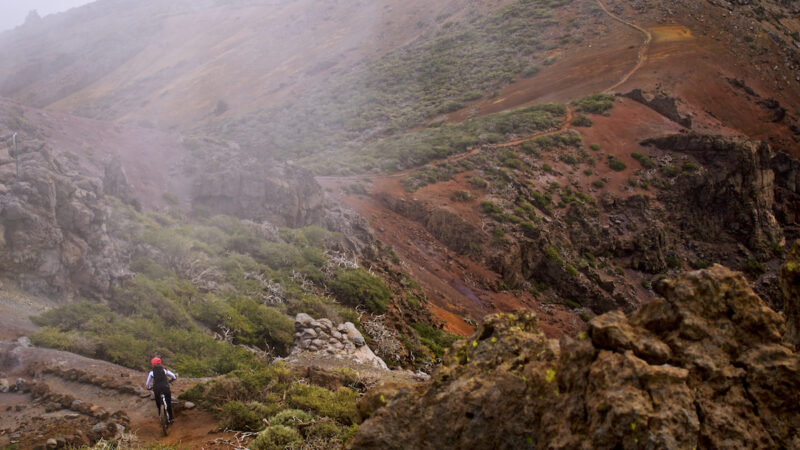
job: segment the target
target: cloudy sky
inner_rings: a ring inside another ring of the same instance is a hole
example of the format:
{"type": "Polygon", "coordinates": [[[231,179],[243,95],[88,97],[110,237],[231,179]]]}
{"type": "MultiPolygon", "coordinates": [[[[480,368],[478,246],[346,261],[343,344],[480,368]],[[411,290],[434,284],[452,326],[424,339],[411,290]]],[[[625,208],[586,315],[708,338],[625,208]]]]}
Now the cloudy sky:
{"type": "Polygon", "coordinates": [[[43,18],[46,15],[67,10],[71,8],[85,4],[90,3],[95,0],[0,0],[0,31],[4,31],[15,27],[22,24],[30,10],[36,9],[43,18]]]}

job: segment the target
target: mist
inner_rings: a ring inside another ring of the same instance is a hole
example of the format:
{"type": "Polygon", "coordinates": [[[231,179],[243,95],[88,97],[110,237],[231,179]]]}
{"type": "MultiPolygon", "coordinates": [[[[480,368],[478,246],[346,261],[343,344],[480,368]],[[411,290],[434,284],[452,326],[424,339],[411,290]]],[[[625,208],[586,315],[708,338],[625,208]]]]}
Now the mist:
{"type": "Polygon", "coordinates": [[[92,2],[94,0],[35,0],[31,1],[3,0],[0,4],[0,32],[12,29],[23,24],[29,12],[35,9],[43,17],[47,15],[65,11],[75,7],[81,6],[92,2]]]}

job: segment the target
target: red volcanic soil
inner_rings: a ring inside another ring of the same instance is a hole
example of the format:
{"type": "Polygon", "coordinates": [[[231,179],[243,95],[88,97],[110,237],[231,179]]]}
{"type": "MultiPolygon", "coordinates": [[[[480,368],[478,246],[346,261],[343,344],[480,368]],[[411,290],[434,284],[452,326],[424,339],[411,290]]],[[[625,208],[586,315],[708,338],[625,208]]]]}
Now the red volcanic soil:
{"type": "MultiPolygon", "coordinates": [[[[342,201],[352,207],[368,220],[377,238],[385,244],[391,245],[401,260],[404,267],[421,286],[429,299],[428,309],[444,323],[446,330],[464,336],[471,335],[475,329],[463,319],[479,321],[487,314],[525,309],[537,311],[546,334],[554,337],[562,334],[576,332],[582,325],[581,320],[571,312],[558,305],[540,305],[529,293],[505,291],[497,292],[490,287],[499,284],[501,277],[488,269],[481,263],[455,253],[444,246],[425,229],[423,225],[388,209],[381,200],[372,195],[364,196],[345,195],[340,191],[336,192],[342,201]]],[[[424,187],[413,194],[404,193],[399,177],[392,176],[376,178],[370,189],[371,193],[388,194],[399,198],[414,199],[451,211],[481,229],[481,220],[474,203],[456,203],[449,200],[451,193],[466,186],[466,174],[459,174],[455,180],[424,187]]],[[[319,181],[324,187],[336,190],[350,183],[354,179],[336,179],[332,177],[319,177],[319,181]]]]}
{"type": "MultiPolygon", "coordinates": [[[[392,246],[403,262],[403,266],[420,284],[430,300],[429,309],[452,332],[463,335],[471,334],[472,328],[464,319],[479,321],[488,313],[510,311],[523,308],[537,312],[545,332],[552,337],[574,333],[584,325],[574,312],[560,305],[542,304],[528,292],[496,291],[502,277],[486,268],[485,263],[459,255],[445,247],[420,224],[389,209],[380,197],[385,196],[420,202],[430,209],[443,209],[455,214],[480,230],[486,228],[478,211],[479,202],[487,199],[486,194],[472,189],[467,182],[472,172],[457,173],[452,180],[425,186],[412,193],[405,192],[401,180],[414,171],[410,170],[388,176],[318,177],[318,182],[367,219],[381,242],[392,246]],[[368,181],[369,195],[348,195],[341,188],[358,181],[362,183],[368,181]],[[469,202],[454,202],[449,198],[457,190],[470,191],[477,196],[469,202]]],[[[578,185],[583,192],[589,192],[596,197],[606,191],[621,196],[637,194],[653,196],[654,192],[631,187],[627,180],[643,173],[643,167],[631,155],[636,152],[644,153],[655,159],[672,157],[666,152],[642,148],[640,142],[648,138],[686,131],[683,127],[641,104],[626,98],[619,98],[607,116],[591,115],[594,125],[588,128],[573,128],[581,134],[584,144],[598,144],[601,149],[589,152],[597,161],[590,176],[559,160],[556,155],[544,155],[542,161],[554,167],[550,173],[542,172],[528,181],[544,189],[555,181],[563,185],[578,185]],[[605,163],[610,155],[626,163],[626,170],[616,172],[605,163]],[[606,185],[600,189],[591,185],[594,180],[603,180],[606,185]]],[[[641,287],[642,277],[630,273],[625,279],[641,299],[651,298],[652,293],[641,287]]],[[[701,123],[708,130],[720,134],[736,134],[711,118],[701,123]]],[[[490,148],[483,147],[449,158],[451,162],[490,148]]],[[[533,137],[495,145],[499,147],[513,146],[533,137]]],[[[570,128],[566,123],[560,130],[537,134],[536,136],[564,131],[570,128]]],[[[559,220],[560,212],[556,210],[554,220],[559,220]]]]}
{"type": "Polygon", "coordinates": [[[500,112],[524,106],[549,102],[567,102],[586,95],[604,91],[635,67],[640,46],[644,40],[643,33],[609,18],[598,30],[599,36],[588,35],[580,45],[563,52],[557,51],[548,56],[556,60],[553,64],[545,67],[534,77],[520,80],[502,89],[497,97],[479,100],[458,111],[447,115],[447,122],[460,122],[467,118],[500,112]]]}

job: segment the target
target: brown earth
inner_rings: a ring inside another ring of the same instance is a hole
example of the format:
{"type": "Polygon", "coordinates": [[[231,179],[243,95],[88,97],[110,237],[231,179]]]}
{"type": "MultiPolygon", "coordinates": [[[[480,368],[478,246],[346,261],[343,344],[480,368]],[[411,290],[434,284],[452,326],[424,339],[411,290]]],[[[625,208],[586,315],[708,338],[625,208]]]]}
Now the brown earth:
{"type": "MultiPolygon", "coordinates": [[[[175,403],[175,423],[170,427],[169,437],[163,437],[150,393],[143,390],[147,374],[109,363],[55,350],[28,347],[15,341],[1,341],[0,346],[0,378],[7,378],[12,383],[18,378],[23,379],[28,387],[26,392],[0,393],[0,407],[4,412],[18,407],[15,414],[0,414],[0,446],[10,445],[11,441],[17,441],[21,449],[29,449],[59,435],[70,436],[82,429],[89,438],[89,431],[96,423],[109,421],[122,424],[126,433],[133,433],[141,444],[165,444],[191,448],[232,448],[226,443],[235,442],[236,436],[232,433],[216,433],[218,422],[210,413],[197,409],[180,409],[181,402],[175,403]],[[97,408],[91,411],[53,403],[53,399],[68,396],[70,402],[77,400],[97,408]],[[77,426],[76,422],[83,422],[84,426],[77,426]],[[44,390],[47,395],[36,394],[44,390]],[[120,413],[107,416],[116,411],[120,413]]],[[[201,380],[180,378],[172,386],[173,396],[177,396],[201,380]]]]}
{"type": "Polygon", "coordinates": [[[165,129],[177,125],[186,126],[224,115],[215,113],[219,100],[229,106],[227,114],[236,116],[284,101],[353,66],[438,32],[448,21],[451,25],[506,5],[510,0],[466,2],[449,0],[433,3],[422,0],[347,1],[323,6],[312,0],[292,2],[241,2],[220,4],[212,0],[171,2],[126,0],[122,2],[91,4],[0,35],[0,48],[5,56],[0,63],[0,95],[23,101],[28,105],[67,112],[93,118],[155,125],[165,129]]]}

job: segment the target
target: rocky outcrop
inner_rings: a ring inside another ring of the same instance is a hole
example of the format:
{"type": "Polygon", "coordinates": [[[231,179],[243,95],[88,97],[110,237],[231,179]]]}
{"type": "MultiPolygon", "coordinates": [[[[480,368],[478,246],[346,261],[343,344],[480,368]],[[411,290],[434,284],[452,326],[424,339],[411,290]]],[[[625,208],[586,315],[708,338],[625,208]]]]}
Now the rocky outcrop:
{"type": "Polygon", "coordinates": [[[783,233],[773,213],[775,178],[771,163],[772,153],[768,143],[695,134],[679,134],[645,141],[642,145],[652,145],[660,149],[684,153],[696,158],[706,170],[702,172],[686,173],[680,176],[673,188],[661,196],[672,216],[671,221],[681,229],[694,231],[701,236],[729,235],[732,239],[746,244],[752,251],[763,254],[769,253],[773,244],[783,242],[783,233]]]}
{"type": "Polygon", "coordinates": [[[206,208],[214,213],[230,215],[259,222],[267,221],[278,226],[299,227],[319,223],[323,213],[323,192],[309,171],[283,164],[252,161],[239,161],[235,158],[230,158],[225,162],[205,165],[204,171],[211,167],[225,167],[217,172],[207,172],[195,178],[191,199],[193,209],[206,208]]]}
{"type": "Polygon", "coordinates": [[[797,241],[787,255],[785,264],[782,268],[780,276],[780,284],[784,299],[784,311],[787,321],[787,340],[793,344],[797,350],[800,350],[800,241],[797,241]]]}
{"type": "Polygon", "coordinates": [[[349,359],[359,364],[370,365],[376,368],[388,370],[386,363],[372,352],[362,335],[351,322],[346,322],[334,327],[333,322],[326,318],[315,320],[307,314],[301,313],[295,317],[295,346],[290,357],[302,352],[319,353],[336,357],[349,359]]]}
{"type": "Polygon", "coordinates": [[[677,106],[676,99],[662,92],[653,95],[651,99],[647,98],[641,89],[634,89],[634,90],[621,96],[629,98],[646,106],[673,121],[689,129],[692,127],[692,118],[689,116],[681,116],[677,106]]]}
{"type": "MultiPolygon", "coordinates": [[[[20,148],[20,175],[17,179],[14,164],[0,165],[0,228],[2,232],[0,270],[17,278],[24,289],[38,293],[62,296],[77,293],[90,296],[100,296],[108,292],[113,282],[127,275],[124,264],[126,257],[120,243],[113,241],[106,229],[110,209],[105,201],[103,182],[99,179],[83,176],[68,158],[56,156],[41,142],[26,140],[20,148]]],[[[2,152],[0,160],[8,159],[7,151],[2,152]]]]}
{"type": "Polygon", "coordinates": [[[533,313],[490,315],[473,336],[454,345],[430,383],[414,389],[401,390],[363,424],[352,444],[352,448],[406,449],[465,448],[793,448],[800,446],[800,357],[784,339],[786,328],[782,316],[769,309],[751,290],[745,278],[721,266],[689,273],[659,286],[664,295],[631,314],[615,312],[592,319],[588,332],[573,339],[549,340],[544,336],[533,313]]]}
{"type": "Polygon", "coordinates": [[[443,244],[454,251],[463,254],[472,252],[481,245],[484,238],[481,232],[474,226],[457,215],[449,211],[431,206],[416,200],[406,200],[382,193],[377,196],[389,209],[412,220],[423,224],[427,231],[443,244]]]}
{"type": "Polygon", "coordinates": [[[800,223],[800,161],[797,160],[782,152],[777,152],[772,159],[771,164],[775,178],[775,189],[774,210],[776,218],[782,225],[786,225],[795,226],[800,223]]]}

